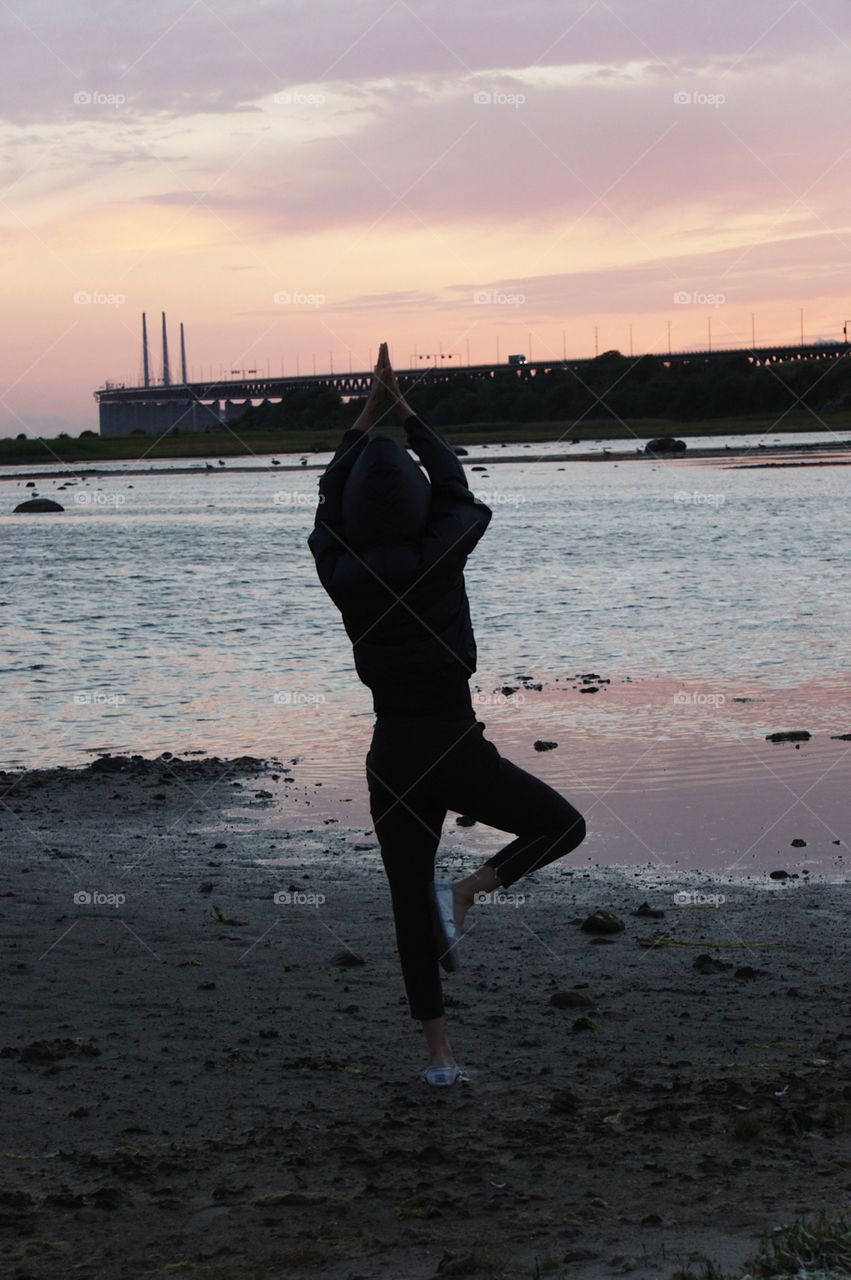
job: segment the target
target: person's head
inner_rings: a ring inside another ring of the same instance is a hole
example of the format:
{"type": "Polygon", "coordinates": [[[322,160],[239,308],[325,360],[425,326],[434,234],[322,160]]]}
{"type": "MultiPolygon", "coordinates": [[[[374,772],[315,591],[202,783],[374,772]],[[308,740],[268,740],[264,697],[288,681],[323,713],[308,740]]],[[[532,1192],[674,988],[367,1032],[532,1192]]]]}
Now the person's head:
{"type": "Polygon", "coordinates": [[[391,437],[378,434],[370,438],[348,476],[343,492],[342,509],[344,536],[348,545],[354,550],[365,550],[373,546],[415,539],[424,533],[430,507],[431,493],[429,481],[409,453],[391,437]]]}

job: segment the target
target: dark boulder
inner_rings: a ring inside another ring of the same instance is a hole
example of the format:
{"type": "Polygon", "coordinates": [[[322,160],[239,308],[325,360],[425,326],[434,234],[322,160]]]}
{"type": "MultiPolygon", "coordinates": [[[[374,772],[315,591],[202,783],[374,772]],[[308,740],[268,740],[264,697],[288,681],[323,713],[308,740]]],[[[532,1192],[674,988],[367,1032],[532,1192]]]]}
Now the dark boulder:
{"type": "Polygon", "coordinates": [[[687,446],[684,441],[671,437],[661,437],[651,439],[645,446],[644,452],[649,454],[668,453],[681,453],[686,451],[687,446]]]}
{"type": "Polygon", "coordinates": [[[14,513],[61,512],[65,510],[60,504],[50,499],[42,498],[34,498],[18,504],[14,509],[14,513]]]}
{"type": "Polygon", "coordinates": [[[575,990],[568,991],[557,991],[552,994],[549,1002],[551,1006],[562,1009],[567,1008],[580,1008],[589,1009],[593,1007],[593,1002],[591,998],[583,993],[575,990]]]}

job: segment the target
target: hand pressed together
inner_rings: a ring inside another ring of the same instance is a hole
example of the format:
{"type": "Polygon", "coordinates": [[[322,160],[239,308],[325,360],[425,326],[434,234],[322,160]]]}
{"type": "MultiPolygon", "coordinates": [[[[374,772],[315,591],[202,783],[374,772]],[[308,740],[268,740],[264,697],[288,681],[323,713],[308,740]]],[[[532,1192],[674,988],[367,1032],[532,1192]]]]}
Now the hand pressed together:
{"type": "Polygon", "coordinates": [[[371,384],[363,409],[353,425],[354,428],[367,432],[375,425],[386,417],[389,412],[395,410],[401,421],[412,416],[413,411],[404,399],[390,361],[387,342],[381,342],[371,384]]]}

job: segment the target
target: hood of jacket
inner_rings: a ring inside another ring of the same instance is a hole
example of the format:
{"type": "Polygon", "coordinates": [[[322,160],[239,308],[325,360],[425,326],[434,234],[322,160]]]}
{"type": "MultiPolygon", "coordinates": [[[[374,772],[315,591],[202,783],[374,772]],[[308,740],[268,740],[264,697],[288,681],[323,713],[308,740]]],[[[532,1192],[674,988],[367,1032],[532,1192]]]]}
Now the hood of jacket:
{"type": "Polygon", "coordinates": [[[425,530],[431,504],[431,489],[429,481],[411,455],[390,436],[376,435],[369,439],[346,480],[342,498],[342,515],[344,535],[347,543],[353,550],[361,551],[373,546],[418,538],[425,530]]]}

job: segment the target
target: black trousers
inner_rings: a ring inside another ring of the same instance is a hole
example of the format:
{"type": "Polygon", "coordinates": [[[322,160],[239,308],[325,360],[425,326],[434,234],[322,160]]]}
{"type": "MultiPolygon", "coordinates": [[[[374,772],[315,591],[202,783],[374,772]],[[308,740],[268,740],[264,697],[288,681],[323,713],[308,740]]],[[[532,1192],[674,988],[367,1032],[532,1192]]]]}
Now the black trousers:
{"type": "Polygon", "coordinates": [[[460,712],[420,716],[378,716],[366,762],[371,814],[390,888],[398,949],[411,1016],[422,1021],[440,1017],[444,1011],[437,949],[433,931],[428,889],[434,878],[435,857],[447,811],[468,814],[484,824],[516,834],[516,838],[486,861],[497,870],[501,884],[507,887],[524,875],[572,852],[586,836],[585,821],[575,808],[553,788],[501,756],[495,745],[484,737],[485,726],[471,709],[460,712]]]}

